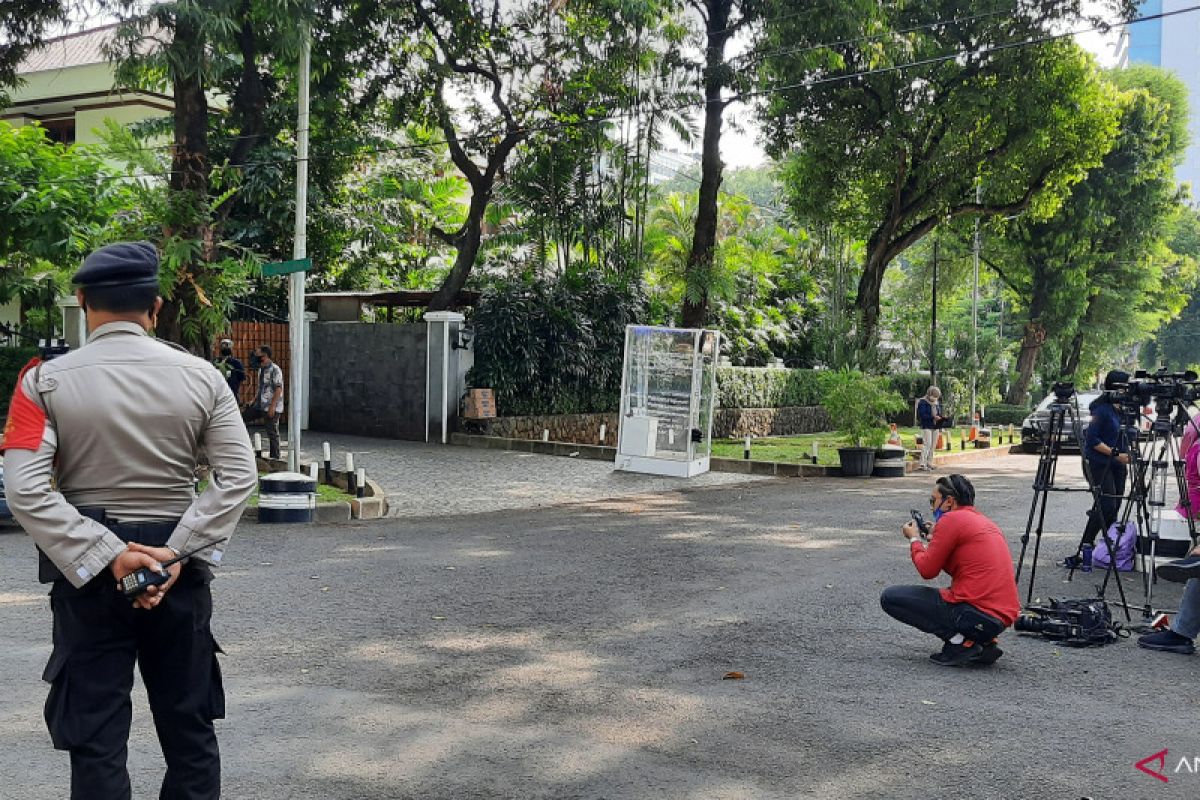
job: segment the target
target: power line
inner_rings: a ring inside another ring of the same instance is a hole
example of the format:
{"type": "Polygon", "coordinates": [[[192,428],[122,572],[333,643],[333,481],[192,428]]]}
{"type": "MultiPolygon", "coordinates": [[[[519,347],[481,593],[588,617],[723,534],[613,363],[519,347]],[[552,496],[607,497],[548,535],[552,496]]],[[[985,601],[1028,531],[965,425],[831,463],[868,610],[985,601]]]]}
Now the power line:
{"type": "MultiPolygon", "coordinates": [[[[867,70],[806,80],[794,83],[748,91],[715,101],[726,104],[798,89],[826,86],[868,76],[898,72],[914,67],[927,66],[958,59],[966,55],[981,55],[1044,44],[1085,33],[1108,29],[1111,25],[1103,24],[1030,39],[999,44],[983,48],[960,50],[929,58],[867,70]]],[[[533,134],[557,131],[631,118],[632,112],[625,110],[584,119],[525,126],[512,131],[526,137],[533,134]]],[[[416,144],[409,143],[359,150],[356,155],[381,155],[387,153],[421,152],[450,144],[445,138],[416,144]]],[[[94,179],[61,179],[57,181],[47,181],[42,185],[55,185],[63,183],[93,183],[114,180],[129,180],[172,176],[174,171],[106,175],[94,179]]],[[[292,157],[215,165],[227,168],[296,164],[298,159],[292,157]]],[[[1125,24],[1134,24],[1162,19],[1200,10],[1200,4],[1189,7],[1137,18],[1125,24]]],[[[651,111],[665,112],[707,107],[709,101],[701,99],[663,106],[651,107],[651,111]]],[[[458,143],[464,144],[495,139],[496,133],[489,132],[458,137],[458,143]]],[[[326,154],[309,154],[309,161],[343,157],[348,154],[339,152],[326,154]]]]}

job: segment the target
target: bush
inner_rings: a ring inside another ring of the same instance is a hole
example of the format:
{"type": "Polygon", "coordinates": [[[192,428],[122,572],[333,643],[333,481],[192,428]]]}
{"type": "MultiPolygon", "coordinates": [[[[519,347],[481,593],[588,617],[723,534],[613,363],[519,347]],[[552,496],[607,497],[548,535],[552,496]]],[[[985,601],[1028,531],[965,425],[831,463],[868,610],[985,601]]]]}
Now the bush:
{"type": "Polygon", "coordinates": [[[502,281],[487,289],[471,320],[476,331],[475,364],[469,376],[470,386],[494,389],[498,413],[507,416],[604,412],[618,409],[625,329],[643,314],[644,302],[637,289],[588,273],[547,281],[526,276],[502,281]]]}
{"type": "MultiPolygon", "coordinates": [[[[38,356],[39,352],[37,348],[29,347],[18,347],[16,348],[0,348],[0,413],[6,413],[10,397],[16,384],[17,377],[21,370],[30,359],[38,356]]],[[[0,426],[4,420],[0,418],[0,426]]]]}
{"type": "Polygon", "coordinates": [[[855,370],[844,369],[821,373],[819,378],[822,402],[841,440],[848,446],[879,448],[885,443],[888,433],[885,415],[902,410],[906,401],[889,386],[888,377],[869,376],[855,370]]]}
{"type": "Polygon", "coordinates": [[[820,404],[821,396],[816,371],[801,369],[773,369],[749,367],[720,367],[717,374],[718,388],[718,406],[722,408],[775,408],[799,406],[815,406],[820,404]]]}
{"type": "Polygon", "coordinates": [[[1029,408],[1019,405],[996,404],[985,407],[985,423],[989,425],[1006,425],[1010,424],[1019,426],[1030,412],[1029,408]]]}

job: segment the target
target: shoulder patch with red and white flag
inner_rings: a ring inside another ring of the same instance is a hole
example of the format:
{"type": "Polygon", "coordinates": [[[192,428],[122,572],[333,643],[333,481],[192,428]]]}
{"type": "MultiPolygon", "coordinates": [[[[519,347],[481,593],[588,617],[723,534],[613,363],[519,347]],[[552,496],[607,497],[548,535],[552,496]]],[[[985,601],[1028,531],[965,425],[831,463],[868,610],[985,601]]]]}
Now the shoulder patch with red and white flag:
{"type": "Polygon", "coordinates": [[[22,384],[27,372],[41,363],[41,359],[35,357],[21,370],[10,402],[7,420],[0,441],[0,453],[10,449],[19,449],[35,451],[40,447],[45,430],[47,417],[45,411],[35,403],[25,394],[22,384]]]}

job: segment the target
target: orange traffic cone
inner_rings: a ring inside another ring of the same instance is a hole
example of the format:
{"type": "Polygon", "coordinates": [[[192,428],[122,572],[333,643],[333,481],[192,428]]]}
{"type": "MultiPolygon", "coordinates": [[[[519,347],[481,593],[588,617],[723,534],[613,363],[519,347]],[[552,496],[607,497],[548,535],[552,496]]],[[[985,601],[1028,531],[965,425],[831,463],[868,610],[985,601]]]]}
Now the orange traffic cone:
{"type": "Polygon", "coordinates": [[[968,433],[968,441],[974,442],[977,438],[980,419],[978,412],[976,412],[973,417],[973,421],[968,433]]]}

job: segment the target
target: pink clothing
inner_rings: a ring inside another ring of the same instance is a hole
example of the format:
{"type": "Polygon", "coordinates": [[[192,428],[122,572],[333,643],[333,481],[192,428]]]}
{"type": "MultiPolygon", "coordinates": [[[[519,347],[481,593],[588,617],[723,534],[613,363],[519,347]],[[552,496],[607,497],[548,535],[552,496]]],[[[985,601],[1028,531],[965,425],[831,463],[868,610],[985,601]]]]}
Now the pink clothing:
{"type": "MultiPolygon", "coordinates": [[[[1193,519],[1200,519],[1200,438],[1193,434],[1190,448],[1180,451],[1184,453],[1184,470],[1188,496],[1191,506],[1188,510],[1181,504],[1177,506],[1176,511],[1186,517],[1190,515],[1193,519]]],[[[1190,424],[1187,431],[1194,431],[1194,427],[1190,424]]],[[[1184,441],[1188,438],[1185,432],[1184,441]]]]}

